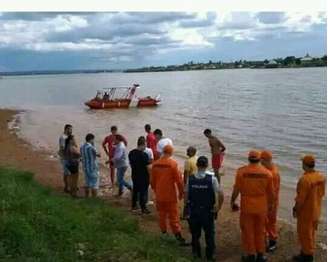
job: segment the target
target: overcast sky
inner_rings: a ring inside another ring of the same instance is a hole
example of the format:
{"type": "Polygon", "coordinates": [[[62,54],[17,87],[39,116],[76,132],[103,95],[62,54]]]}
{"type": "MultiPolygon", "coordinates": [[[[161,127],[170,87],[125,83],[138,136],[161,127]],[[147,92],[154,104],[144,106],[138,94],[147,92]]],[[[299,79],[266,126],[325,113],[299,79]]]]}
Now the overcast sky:
{"type": "Polygon", "coordinates": [[[210,12],[206,13],[156,12],[143,13],[139,12],[131,13],[122,12],[118,13],[0,13],[0,71],[71,69],[122,69],[153,65],[181,64],[190,61],[227,61],[243,59],[249,59],[253,60],[280,57],[284,57],[288,55],[303,56],[308,52],[314,56],[321,56],[326,54],[326,13],[291,13],[273,12],[252,13],[248,12],[218,13],[210,12]]]}

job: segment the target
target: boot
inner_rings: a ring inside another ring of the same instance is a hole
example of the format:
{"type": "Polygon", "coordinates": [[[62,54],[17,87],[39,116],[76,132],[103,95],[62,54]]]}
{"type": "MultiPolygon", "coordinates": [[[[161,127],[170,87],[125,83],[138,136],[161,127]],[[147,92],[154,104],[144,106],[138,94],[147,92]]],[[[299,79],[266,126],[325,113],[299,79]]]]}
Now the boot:
{"type": "Polygon", "coordinates": [[[258,253],[257,255],[256,262],[266,262],[267,261],[267,257],[265,257],[262,253],[258,253]]]}
{"type": "Polygon", "coordinates": [[[269,245],[268,243],[267,250],[265,251],[270,252],[274,252],[277,248],[277,244],[276,240],[269,240],[269,245]]]}

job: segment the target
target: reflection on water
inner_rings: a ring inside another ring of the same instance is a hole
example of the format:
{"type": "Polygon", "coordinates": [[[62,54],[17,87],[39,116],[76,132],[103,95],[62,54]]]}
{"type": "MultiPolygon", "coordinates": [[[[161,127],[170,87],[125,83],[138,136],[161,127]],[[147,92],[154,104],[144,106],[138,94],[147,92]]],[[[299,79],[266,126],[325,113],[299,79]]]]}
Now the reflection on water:
{"type": "Polygon", "coordinates": [[[22,118],[22,135],[30,140],[38,147],[44,147],[53,151],[57,150],[57,139],[65,123],[72,123],[75,127],[74,131],[81,141],[87,132],[96,133],[98,144],[108,132],[111,125],[118,125],[122,133],[128,137],[129,148],[134,147],[137,137],[144,134],[143,127],[148,122],[155,128],[162,128],[165,134],[173,139],[176,146],[178,155],[184,155],[185,148],[189,145],[195,145],[201,153],[209,154],[207,142],[202,133],[203,129],[210,128],[223,140],[227,147],[227,165],[234,167],[244,162],[247,151],[251,148],[267,148],[272,150],[282,170],[284,183],[293,185],[300,171],[300,154],[313,153],[317,156],[319,169],[326,170],[326,68],[303,68],[305,69],[229,70],[125,74],[121,73],[109,74],[60,75],[42,76],[7,77],[0,80],[0,106],[21,108],[30,110],[22,118]],[[138,82],[142,87],[138,91],[140,96],[161,94],[163,102],[159,108],[141,109],[92,111],[84,107],[83,102],[94,96],[97,89],[113,86],[131,85],[138,82]]]}

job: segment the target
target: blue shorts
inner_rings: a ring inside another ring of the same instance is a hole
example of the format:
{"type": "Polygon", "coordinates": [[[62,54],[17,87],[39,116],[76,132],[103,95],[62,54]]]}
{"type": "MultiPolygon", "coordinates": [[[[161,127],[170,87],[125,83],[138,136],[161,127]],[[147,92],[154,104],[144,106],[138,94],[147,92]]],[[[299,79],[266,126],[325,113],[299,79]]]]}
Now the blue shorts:
{"type": "Polygon", "coordinates": [[[62,167],[64,177],[65,176],[69,175],[71,174],[69,170],[67,168],[67,160],[63,159],[60,160],[62,167]]]}
{"type": "Polygon", "coordinates": [[[89,173],[91,172],[84,172],[85,176],[85,183],[86,187],[94,189],[98,189],[99,187],[99,172],[98,170],[94,170],[96,171],[89,173]]]}

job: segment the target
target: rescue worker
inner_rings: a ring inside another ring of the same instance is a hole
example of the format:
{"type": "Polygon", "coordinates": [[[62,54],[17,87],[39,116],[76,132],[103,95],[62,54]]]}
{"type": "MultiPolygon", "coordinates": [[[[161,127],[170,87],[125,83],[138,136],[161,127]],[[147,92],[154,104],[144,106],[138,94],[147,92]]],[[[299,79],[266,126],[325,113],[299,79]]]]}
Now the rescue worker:
{"type": "Polygon", "coordinates": [[[280,179],[280,176],[278,167],[272,161],[272,153],[266,150],[261,152],[261,164],[271,172],[273,181],[273,192],[274,194],[273,199],[272,210],[268,214],[266,226],[266,229],[268,241],[267,252],[273,252],[277,247],[277,240],[278,236],[277,231],[277,224],[276,226],[277,218],[277,214],[279,202],[280,179]]]}
{"type": "Polygon", "coordinates": [[[170,145],[166,145],[163,150],[163,156],[159,159],[154,162],[151,171],[151,186],[155,194],[156,202],[156,208],[158,212],[159,216],[159,225],[162,233],[165,235],[167,234],[167,218],[171,229],[176,238],[181,245],[185,245],[185,240],[181,234],[181,227],[179,215],[179,209],[178,202],[183,199],[183,193],[184,193],[182,177],[179,171],[177,161],[172,158],[173,151],[173,147],[170,145]]]}
{"type": "Polygon", "coordinates": [[[199,240],[200,240],[202,228],[205,232],[206,250],[206,259],[209,261],[214,261],[213,255],[215,250],[215,227],[214,220],[216,219],[217,213],[221,208],[223,201],[223,193],[218,182],[216,177],[205,172],[208,166],[208,159],[204,156],[200,156],[197,160],[197,166],[198,170],[196,174],[190,176],[185,189],[188,209],[190,214],[189,221],[190,230],[192,235],[192,252],[195,257],[201,258],[201,248],[199,240]]]}
{"type": "Polygon", "coordinates": [[[231,199],[231,206],[232,210],[236,210],[236,206],[235,202],[240,193],[241,197],[240,214],[241,240],[243,249],[246,255],[242,257],[242,261],[252,262],[254,261],[258,262],[267,261],[267,259],[264,255],[265,249],[265,227],[268,210],[272,210],[273,192],[272,174],[264,167],[260,163],[261,154],[259,151],[251,150],[248,155],[249,164],[238,169],[236,175],[235,182],[231,199]]]}
{"type": "Polygon", "coordinates": [[[297,194],[295,200],[295,205],[293,208],[293,214],[294,218],[297,218],[297,230],[299,242],[301,247],[301,251],[299,255],[293,257],[293,261],[313,261],[315,246],[315,232],[317,228],[320,216],[322,199],[325,193],[325,178],[321,173],[315,170],[315,157],[311,155],[306,155],[302,160],[303,170],[305,171],[303,175],[299,180],[297,186],[297,194]]]}

